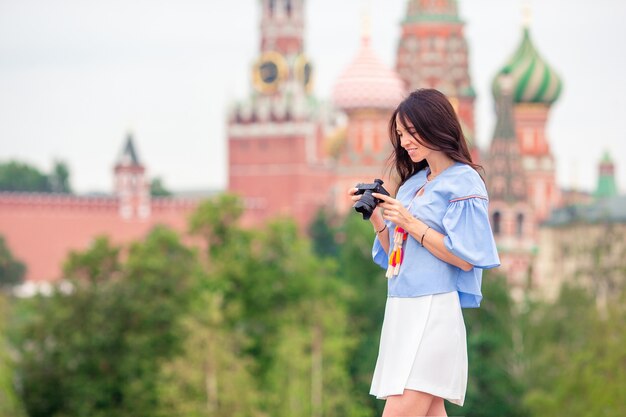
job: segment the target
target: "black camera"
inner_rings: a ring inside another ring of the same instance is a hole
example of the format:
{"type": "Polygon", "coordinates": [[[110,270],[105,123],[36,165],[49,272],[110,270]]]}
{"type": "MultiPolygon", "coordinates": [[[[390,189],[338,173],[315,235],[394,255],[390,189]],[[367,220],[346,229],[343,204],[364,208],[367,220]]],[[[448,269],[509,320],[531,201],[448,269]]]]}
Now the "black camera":
{"type": "Polygon", "coordinates": [[[355,186],[357,189],[355,195],[363,195],[353,206],[357,212],[362,213],[364,220],[368,220],[371,216],[376,206],[384,200],[373,197],[372,193],[377,193],[389,196],[390,195],[381,184],[385,183],[379,179],[375,179],[373,183],[360,183],[355,186]]]}

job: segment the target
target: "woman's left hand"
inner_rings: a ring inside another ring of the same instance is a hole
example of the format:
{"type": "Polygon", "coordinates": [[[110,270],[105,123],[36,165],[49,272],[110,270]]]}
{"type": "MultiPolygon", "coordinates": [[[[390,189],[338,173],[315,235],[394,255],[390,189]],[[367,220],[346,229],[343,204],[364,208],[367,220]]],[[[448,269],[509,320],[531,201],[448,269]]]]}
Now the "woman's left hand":
{"type": "Polygon", "coordinates": [[[408,229],[410,224],[417,221],[417,220],[404,206],[400,201],[384,194],[372,193],[373,198],[374,197],[384,201],[377,206],[384,209],[383,218],[392,222],[396,225],[406,230],[408,229]]]}

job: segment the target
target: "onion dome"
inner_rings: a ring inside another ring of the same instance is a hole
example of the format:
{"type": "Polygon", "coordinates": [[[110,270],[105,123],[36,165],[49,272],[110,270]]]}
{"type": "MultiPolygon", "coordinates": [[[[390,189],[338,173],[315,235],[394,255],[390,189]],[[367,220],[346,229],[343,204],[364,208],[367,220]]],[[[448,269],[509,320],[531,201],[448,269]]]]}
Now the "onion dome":
{"type": "Polygon", "coordinates": [[[362,39],[361,49],[353,61],[338,79],[333,90],[333,100],[335,105],[342,110],[371,109],[395,109],[404,97],[405,93],[403,81],[394,71],[385,66],[383,62],[376,56],[370,45],[369,38],[365,36],[362,39]]]}
{"type": "Polygon", "coordinates": [[[517,50],[502,69],[498,73],[495,78],[492,85],[492,90],[495,97],[500,96],[500,84],[498,81],[501,76],[505,74],[510,75],[513,81],[513,101],[516,103],[541,103],[550,105],[558,99],[562,89],[562,84],[561,80],[555,71],[541,57],[535,48],[530,38],[529,29],[524,27],[523,39],[517,50]]]}

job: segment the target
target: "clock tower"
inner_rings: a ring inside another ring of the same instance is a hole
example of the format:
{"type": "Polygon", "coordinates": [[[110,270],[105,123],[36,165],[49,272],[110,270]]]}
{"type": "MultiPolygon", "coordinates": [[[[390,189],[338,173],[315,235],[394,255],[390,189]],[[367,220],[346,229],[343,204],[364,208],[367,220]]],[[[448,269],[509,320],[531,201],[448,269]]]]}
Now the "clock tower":
{"type": "Polygon", "coordinates": [[[260,43],[259,54],[251,69],[252,91],[248,98],[236,103],[229,115],[228,128],[229,173],[228,178],[228,190],[243,197],[246,210],[244,214],[244,224],[252,225],[261,223],[269,218],[282,215],[293,217],[302,226],[308,223],[318,207],[326,202],[323,193],[330,188],[331,168],[323,144],[324,130],[317,101],[311,94],[312,80],[312,66],[304,51],[304,0],[261,0],[260,43]]]}
{"type": "Polygon", "coordinates": [[[260,54],[253,67],[252,77],[253,86],[258,93],[270,95],[294,93],[293,89],[303,88],[308,94],[311,87],[311,77],[312,67],[304,53],[303,33],[304,29],[304,0],[262,0],[261,21],[260,27],[261,33],[260,54]]]}

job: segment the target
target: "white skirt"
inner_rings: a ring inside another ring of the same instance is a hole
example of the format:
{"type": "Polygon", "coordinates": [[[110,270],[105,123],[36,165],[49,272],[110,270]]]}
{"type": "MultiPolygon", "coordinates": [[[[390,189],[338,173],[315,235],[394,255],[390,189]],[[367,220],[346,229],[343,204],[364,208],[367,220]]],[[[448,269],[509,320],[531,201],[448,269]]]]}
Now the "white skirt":
{"type": "Polygon", "coordinates": [[[425,392],[445,399],[460,406],[464,404],[467,382],[467,352],[465,327],[457,291],[411,298],[387,297],[378,357],[373,377],[370,393],[380,399],[393,395],[400,395],[407,389],[425,392]]]}

